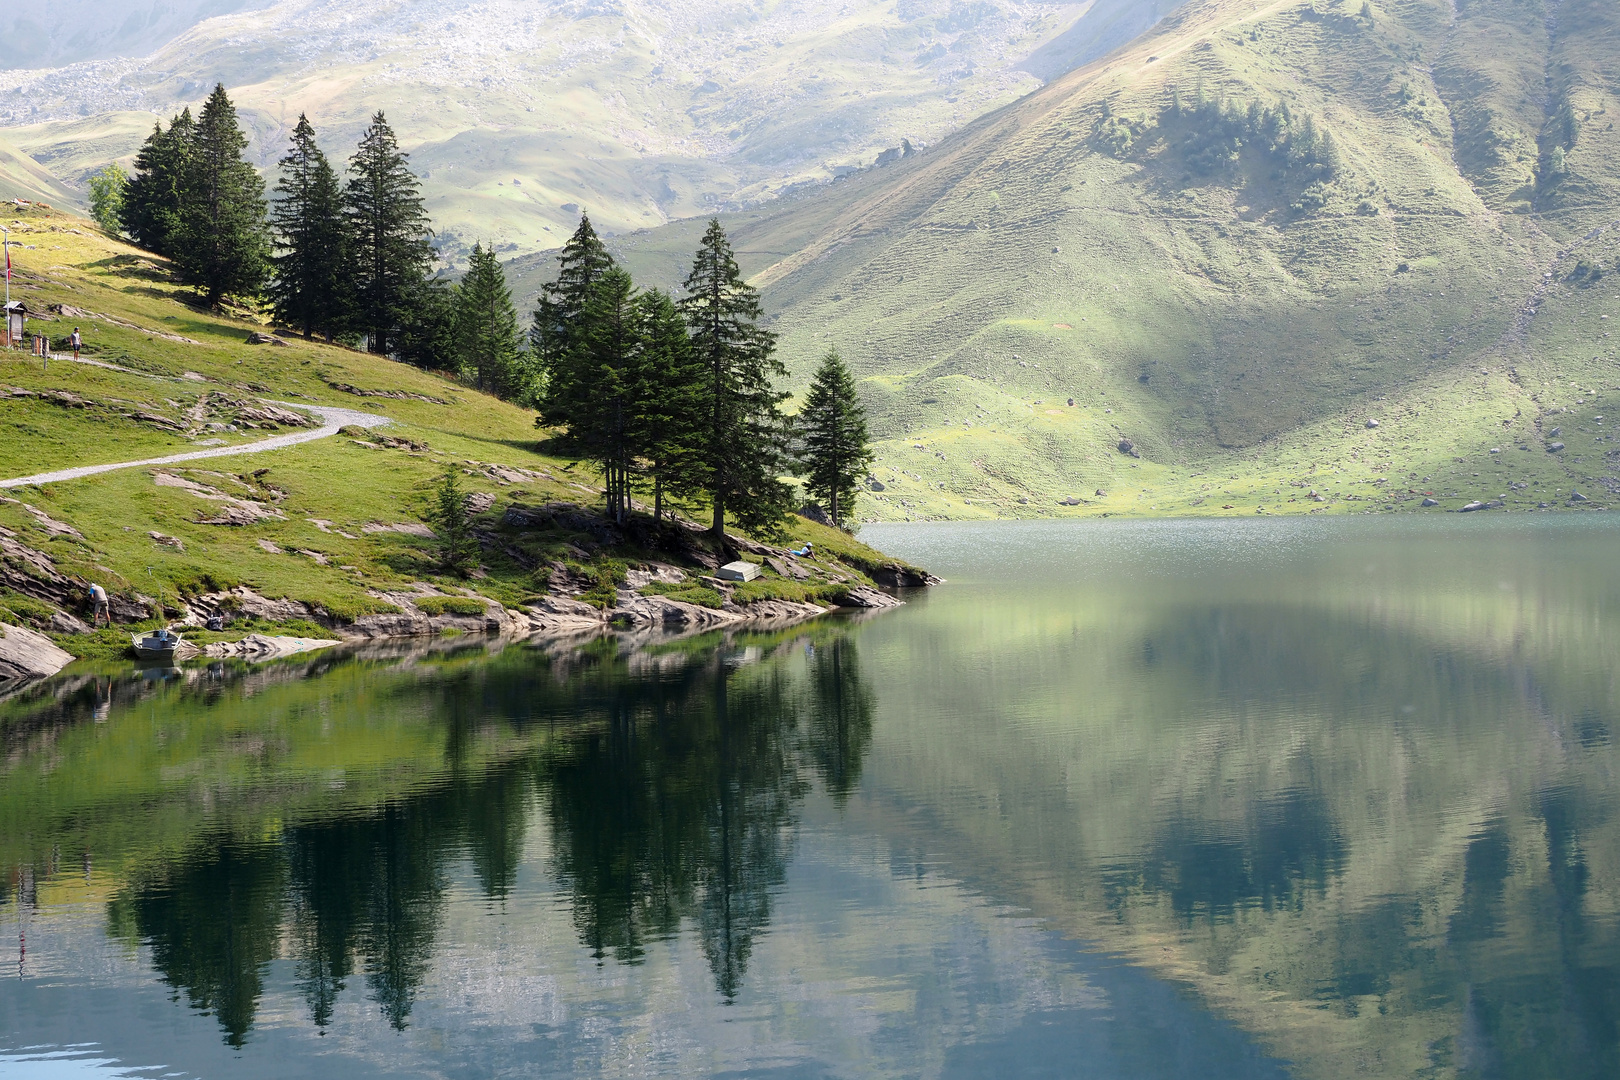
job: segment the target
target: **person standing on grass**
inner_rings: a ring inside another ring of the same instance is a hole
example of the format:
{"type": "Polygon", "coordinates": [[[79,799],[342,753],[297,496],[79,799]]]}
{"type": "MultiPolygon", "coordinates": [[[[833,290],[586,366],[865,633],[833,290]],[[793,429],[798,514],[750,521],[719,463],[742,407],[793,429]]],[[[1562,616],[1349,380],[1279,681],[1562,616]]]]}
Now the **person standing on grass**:
{"type": "Polygon", "coordinates": [[[79,329],[75,327],[70,338],[70,345],[73,352],[73,360],[79,361],[79,353],[82,346],[82,338],[79,329]]]}
{"type": "Polygon", "coordinates": [[[106,618],[108,626],[111,627],[110,609],[107,593],[99,583],[92,583],[89,590],[92,609],[92,627],[99,627],[102,618],[106,618]]]}

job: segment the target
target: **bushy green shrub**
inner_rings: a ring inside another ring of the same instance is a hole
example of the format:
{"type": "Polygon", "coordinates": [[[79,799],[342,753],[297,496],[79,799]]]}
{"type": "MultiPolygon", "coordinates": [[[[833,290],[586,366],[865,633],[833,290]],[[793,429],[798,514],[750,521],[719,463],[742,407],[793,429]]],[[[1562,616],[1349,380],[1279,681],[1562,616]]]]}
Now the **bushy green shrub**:
{"type": "Polygon", "coordinates": [[[644,595],[660,595],[679,602],[717,609],[723,606],[724,598],[716,589],[707,586],[683,582],[674,584],[659,582],[652,582],[638,590],[644,595]]]}
{"type": "Polygon", "coordinates": [[[597,567],[595,584],[579,596],[580,600],[602,610],[607,610],[617,605],[619,582],[615,580],[612,566],[597,567]]]}
{"type": "Polygon", "coordinates": [[[1581,258],[1569,275],[1569,280],[1574,283],[1583,287],[1597,284],[1604,277],[1604,272],[1601,266],[1585,258],[1581,258]]]}
{"type": "Polygon", "coordinates": [[[483,615],[487,609],[485,602],[477,598],[458,596],[430,596],[420,598],[413,601],[416,607],[428,616],[438,616],[446,614],[461,616],[472,616],[483,615]]]}
{"type": "Polygon", "coordinates": [[[733,599],[740,604],[761,600],[778,600],[827,606],[841,602],[848,595],[848,586],[843,584],[807,584],[777,579],[757,579],[751,582],[741,583],[733,591],[733,599]]]}
{"type": "Polygon", "coordinates": [[[1320,129],[1310,113],[1297,118],[1284,102],[1268,108],[1253,100],[1245,108],[1234,101],[1208,99],[1201,92],[1191,104],[1184,103],[1178,92],[1160,112],[1157,123],[1168,141],[1179,137],[1178,146],[1189,168],[1196,174],[1211,175],[1236,165],[1245,150],[1256,154],[1276,168],[1280,178],[1293,183],[1319,183],[1334,177],[1341,168],[1340,154],[1332,135],[1320,129]]]}
{"type": "Polygon", "coordinates": [[[7,622],[35,627],[47,626],[56,609],[51,605],[20,593],[8,592],[0,592],[0,622],[7,622]]]}

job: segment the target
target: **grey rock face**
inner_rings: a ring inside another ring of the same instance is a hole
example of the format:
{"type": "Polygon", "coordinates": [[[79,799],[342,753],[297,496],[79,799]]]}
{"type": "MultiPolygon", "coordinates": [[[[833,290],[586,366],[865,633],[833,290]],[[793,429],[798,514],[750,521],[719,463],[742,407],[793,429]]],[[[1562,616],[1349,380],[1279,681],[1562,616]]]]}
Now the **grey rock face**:
{"type": "Polygon", "coordinates": [[[0,684],[11,681],[47,677],[55,674],[72,661],[73,657],[45,636],[27,628],[0,623],[0,684]]]}

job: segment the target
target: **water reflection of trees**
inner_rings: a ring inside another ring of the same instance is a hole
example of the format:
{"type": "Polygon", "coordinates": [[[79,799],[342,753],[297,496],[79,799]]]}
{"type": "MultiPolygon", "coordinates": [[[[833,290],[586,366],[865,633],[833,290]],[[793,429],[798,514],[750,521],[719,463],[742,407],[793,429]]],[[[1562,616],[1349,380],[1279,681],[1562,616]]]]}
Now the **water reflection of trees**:
{"type": "Polygon", "coordinates": [[[653,653],[623,651],[609,643],[533,663],[468,667],[425,688],[445,726],[447,775],[375,810],[296,820],[267,841],[222,833],[131,877],[108,907],[111,933],[149,948],[153,967],[192,1007],[216,1015],[229,1045],[240,1046],[251,1029],[269,961],[286,954],[315,1026],[328,1027],[343,991],[357,978],[389,1024],[403,1031],[430,966],[454,863],[463,859],[489,901],[500,902],[514,888],[532,807],[542,806],[554,838],[554,870],[567,891],[581,942],[600,961],[637,962],[648,943],[694,927],[720,993],[731,999],[741,986],[752,945],[769,923],[773,896],[786,877],[799,805],[816,776],[839,798],[852,789],[871,730],[872,695],[861,683],[853,640],[834,628],[797,638],[709,642],[653,653]],[[494,722],[543,734],[538,751],[476,768],[461,767],[482,726],[494,722]],[[786,662],[802,648],[810,654],[806,678],[786,662]]]}
{"type": "Polygon", "coordinates": [[[718,990],[730,1000],[741,986],[753,942],[769,923],[773,895],[786,877],[799,803],[816,774],[838,798],[850,791],[871,733],[871,691],[861,682],[854,641],[841,635],[816,643],[808,643],[810,677],[801,684],[791,681],[779,663],[737,667],[748,655],[722,649],[660,673],[657,678],[609,680],[616,693],[601,704],[605,721],[555,743],[539,769],[557,850],[556,868],[572,893],[574,918],[582,940],[597,958],[637,962],[650,942],[670,935],[686,922],[695,923],[718,990]]]}

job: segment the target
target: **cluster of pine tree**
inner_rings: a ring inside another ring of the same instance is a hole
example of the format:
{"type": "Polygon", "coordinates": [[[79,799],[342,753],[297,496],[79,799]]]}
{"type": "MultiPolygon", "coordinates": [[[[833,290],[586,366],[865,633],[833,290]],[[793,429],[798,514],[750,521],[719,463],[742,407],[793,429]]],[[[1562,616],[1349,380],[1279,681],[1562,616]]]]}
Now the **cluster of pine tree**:
{"type": "Polygon", "coordinates": [[[276,321],[311,338],[364,343],[369,351],[430,368],[463,370],[482,388],[507,396],[521,395],[533,380],[522,366],[522,333],[494,252],[477,245],[462,284],[452,289],[435,277],[431,225],[413,172],[382,112],[376,114],[360,140],[343,181],[320,148],[312,125],[301,114],[280,167],[273,200],[267,203],[263,181],[242,155],[248,144],[224,86],[217,86],[195,119],[187,108],[165,128],[159,122],[137,156],[135,175],[126,181],[114,168],[98,174],[98,220],[110,226],[112,217],[136,243],[173,261],[183,281],[198,288],[212,307],[227,297],[267,300],[276,321]]]}
{"type": "Polygon", "coordinates": [[[558,278],[543,291],[530,333],[539,381],[537,426],[558,428],[565,445],[602,469],[609,515],[625,521],[635,492],[651,492],[655,520],[662,517],[667,500],[701,499],[710,506],[713,533],[721,536],[727,516],[746,530],[770,533],[791,508],[791,491],[779,477],[797,461],[808,474],[806,489],[840,525],[849,519],[860,480],[870,462],[865,421],[849,371],[835,352],[827,355],[797,425],[780,410],[786,395],[775,387],[785,372],[775,353],[775,336],[759,325],[762,313],[757,292],[743,280],[721,224],[711,220],[678,300],[658,289],[639,289],[606,249],[586,216],[560,253],[558,278]]]}
{"type": "Polygon", "coordinates": [[[783,413],[774,335],[762,328],[759,295],[743,280],[722,227],[711,221],[679,300],[657,289],[640,289],[610,255],[585,216],[561,253],[559,277],[545,288],[526,343],[502,268],[492,248],[476,245],[461,281],[451,288],[434,275],[430,225],[417,182],[382,112],[372,117],[341,181],[301,114],[268,204],[263,182],[242,154],[248,144],[223,86],[217,86],[195,120],[188,109],[154,130],[139,153],[133,178],[104,169],[98,219],[113,216],[138,244],[169,259],[214,307],[226,297],[267,299],[278,323],[329,341],[364,341],[368,351],[434,370],[454,369],[482,390],[538,408],[537,426],[557,429],[561,442],[602,469],[609,514],[623,523],[638,492],[650,492],[656,520],[670,502],[707,502],[717,535],[728,519],[747,530],[768,533],[781,523],[792,502],[782,474],[797,465],[806,472],[806,489],[840,526],[852,518],[859,483],[871,460],[865,422],[852,377],[836,352],[827,355],[796,423],[783,413]]]}
{"type": "Polygon", "coordinates": [[[1234,100],[1208,98],[1200,87],[1192,102],[1185,102],[1176,90],[1158,116],[1161,129],[1183,126],[1182,151],[1188,166],[1196,172],[1207,175],[1235,165],[1245,147],[1255,148],[1273,164],[1277,178],[1314,183],[1330,179],[1340,170],[1340,153],[1330,133],[1320,129],[1312,115],[1295,116],[1285,101],[1268,108],[1253,100],[1246,107],[1234,100]]]}
{"type": "Polygon", "coordinates": [[[222,87],[217,85],[195,120],[188,109],[174,118],[166,132],[159,123],[137,156],[135,174],[122,201],[123,229],[141,246],[171,259],[183,280],[204,293],[210,306],[217,305],[226,295],[256,295],[269,277],[271,244],[265,222],[266,204],[262,180],[241,155],[248,143],[237,122],[236,111],[222,87]]]}

